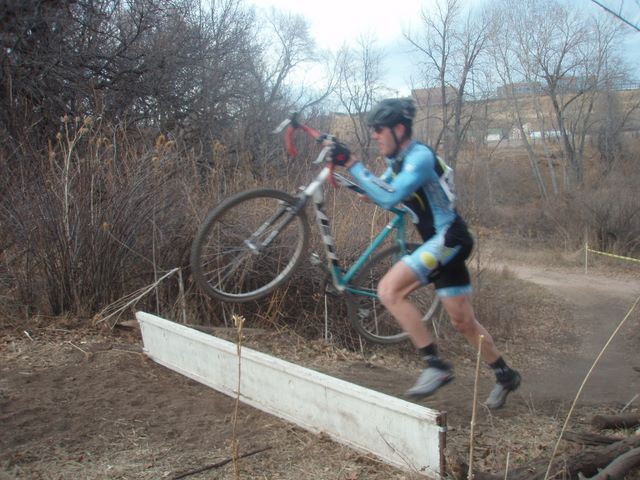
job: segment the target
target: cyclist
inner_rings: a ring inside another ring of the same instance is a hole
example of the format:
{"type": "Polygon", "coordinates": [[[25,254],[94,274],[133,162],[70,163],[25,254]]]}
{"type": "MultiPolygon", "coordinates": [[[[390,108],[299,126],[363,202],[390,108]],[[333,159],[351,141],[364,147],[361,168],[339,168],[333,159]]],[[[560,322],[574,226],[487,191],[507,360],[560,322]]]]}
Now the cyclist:
{"type": "Polygon", "coordinates": [[[492,409],[503,407],[509,393],[519,388],[521,378],[519,373],[507,365],[489,333],[476,319],[471,300],[472,288],[465,260],[471,253],[473,241],[465,223],[454,207],[454,193],[452,171],[430,148],[412,139],[412,126],[416,111],[412,99],[386,99],[377,104],[368,115],[368,123],[372,130],[372,137],[387,160],[388,168],[381,177],[374,176],[342,143],[334,143],[329,155],[333,164],[347,168],[357,183],[371,200],[381,207],[387,209],[401,202],[413,212],[413,217],[424,243],[411,254],[404,257],[385,274],[377,288],[381,301],[407,333],[425,362],[425,367],[413,387],[406,394],[415,397],[427,397],[454,378],[451,365],[439,357],[437,348],[430,333],[422,321],[420,311],[407,299],[410,293],[424,284],[434,283],[437,294],[454,327],[477,349],[482,334],[482,358],[495,371],[496,383],[484,405],[492,409]]]}

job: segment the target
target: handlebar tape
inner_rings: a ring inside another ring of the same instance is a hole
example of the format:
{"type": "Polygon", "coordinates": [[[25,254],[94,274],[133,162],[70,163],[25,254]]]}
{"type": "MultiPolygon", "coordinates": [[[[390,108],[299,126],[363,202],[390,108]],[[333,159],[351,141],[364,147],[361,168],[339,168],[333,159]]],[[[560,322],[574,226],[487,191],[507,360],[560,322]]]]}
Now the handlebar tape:
{"type": "Polygon", "coordinates": [[[285,137],[285,143],[286,149],[288,153],[291,157],[295,157],[298,155],[298,151],[296,148],[294,141],[294,134],[297,128],[290,125],[286,128],[285,137]]]}
{"type": "Polygon", "coordinates": [[[298,151],[295,145],[294,138],[295,131],[298,129],[301,129],[307,134],[315,140],[319,140],[322,134],[316,130],[304,124],[300,124],[294,125],[293,124],[288,126],[285,135],[285,144],[287,151],[290,156],[294,157],[298,155],[298,151]]]}
{"type": "MultiPolygon", "coordinates": [[[[317,141],[321,140],[322,134],[316,130],[304,124],[292,123],[287,128],[285,135],[285,145],[288,153],[291,157],[295,157],[298,155],[298,151],[295,145],[294,136],[296,130],[301,129],[307,134],[317,141]]],[[[331,162],[328,166],[329,170],[330,168],[329,182],[332,186],[337,188],[338,185],[333,175],[335,165],[331,162]]]]}

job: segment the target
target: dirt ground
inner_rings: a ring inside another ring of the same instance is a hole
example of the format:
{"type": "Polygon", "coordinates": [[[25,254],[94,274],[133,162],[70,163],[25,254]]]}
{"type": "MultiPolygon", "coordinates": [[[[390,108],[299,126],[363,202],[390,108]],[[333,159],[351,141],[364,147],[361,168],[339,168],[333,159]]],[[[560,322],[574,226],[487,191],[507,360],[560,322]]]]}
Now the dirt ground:
{"type": "MultiPolygon", "coordinates": [[[[418,476],[384,465],[379,461],[241,404],[236,408],[234,400],[159,366],[145,357],[137,330],[80,328],[72,322],[40,318],[27,323],[7,322],[0,333],[0,479],[157,479],[161,478],[222,479],[414,479],[418,476]],[[231,463],[233,444],[245,458],[231,463]]],[[[474,469],[499,473],[520,463],[550,454],[574,397],[593,361],[640,294],[640,275],[631,271],[614,274],[595,269],[586,277],[579,269],[558,266],[543,268],[509,262],[509,268],[520,278],[539,285],[539,310],[531,313],[531,322],[516,329],[514,335],[497,343],[511,364],[523,373],[523,387],[510,397],[507,407],[495,412],[479,407],[474,444],[474,469]]],[[[290,331],[245,333],[245,345],[399,397],[418,374],[420,366],[408,347],[368,347],[357,354],[316,341],[305,341],[290,331]]],[[[637,308],[628,318],[599,361],[582,392],[569,424],[570,430],[589,431],[592,414],[640,410],[640,314],[637,308]]],[[[440,342],[456,369],[456,381],[422,403],[449,413],[448,457],[467,457],[475,366],[475,354],[457,339],[442,338],[440,342]]],[[[480,378],[481,401],[492,386],[492,375],[485,367],[480,378]]],[[[562,442],[561,452],[570,452],[580,447],[562,442]]]]}

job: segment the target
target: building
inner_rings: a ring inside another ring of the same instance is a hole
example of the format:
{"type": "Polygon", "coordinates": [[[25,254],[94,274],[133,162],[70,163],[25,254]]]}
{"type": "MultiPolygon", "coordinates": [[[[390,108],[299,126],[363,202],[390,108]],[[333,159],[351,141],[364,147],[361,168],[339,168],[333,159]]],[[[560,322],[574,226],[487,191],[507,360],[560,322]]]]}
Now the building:
{"type": "Polygon", "coordinates": [[[542,85],[538,82],[519,82],[505,85],[497,88],[497,98],[509,98],[515,96],[528,96],[536,94],[540,94],[542,91],[542,85]]]}
{"type": "MultiPolygon", "coordinates": [[[[434,106],[440,106],[443,104],[442,97],[442,89],[438,86],[433,88],[412,89],[412,95],[417,105],[418,109],[428,108],[434,106]]],[[[448,103],[456,99],[456,89],[452,87],[445,87],[445,102],[448,103]]]]}

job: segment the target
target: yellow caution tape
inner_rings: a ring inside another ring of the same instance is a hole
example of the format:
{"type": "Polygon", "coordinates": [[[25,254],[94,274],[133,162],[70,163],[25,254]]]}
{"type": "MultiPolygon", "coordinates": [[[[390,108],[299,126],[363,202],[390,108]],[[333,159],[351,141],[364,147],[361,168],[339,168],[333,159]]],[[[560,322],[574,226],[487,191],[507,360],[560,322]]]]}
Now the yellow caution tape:
{"type": "Polygon", "coordinates": [[[630,258],[632,257],[627,257],[599,251],[593,250],[587,247],[586,250],[589,252],[595,253],[601,255],[615,258],[640,263],[640,259],[630,258]]]}

